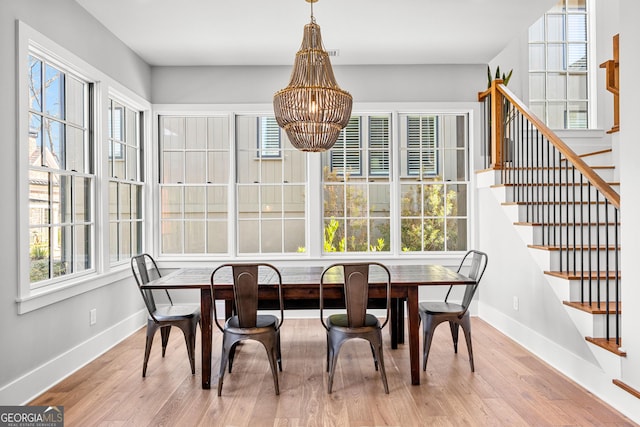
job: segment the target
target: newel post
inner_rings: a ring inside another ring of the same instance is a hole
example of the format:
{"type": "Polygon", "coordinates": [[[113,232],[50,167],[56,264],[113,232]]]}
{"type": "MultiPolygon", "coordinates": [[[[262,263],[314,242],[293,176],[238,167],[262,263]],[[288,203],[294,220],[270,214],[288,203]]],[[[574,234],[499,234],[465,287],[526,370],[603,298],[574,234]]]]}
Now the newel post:
{"type": "Polygon", "coordinates": [[[503,80],[499,79],[494,79],[491,84],[491,119],[490,123],[491,131],[491,154],[492,152],[491,165],[491,169],[503,169],[504,159],[503,145],[504,135],[504,101],[502,93],[497,89],[498,85],[503,83],[503,80]]]}

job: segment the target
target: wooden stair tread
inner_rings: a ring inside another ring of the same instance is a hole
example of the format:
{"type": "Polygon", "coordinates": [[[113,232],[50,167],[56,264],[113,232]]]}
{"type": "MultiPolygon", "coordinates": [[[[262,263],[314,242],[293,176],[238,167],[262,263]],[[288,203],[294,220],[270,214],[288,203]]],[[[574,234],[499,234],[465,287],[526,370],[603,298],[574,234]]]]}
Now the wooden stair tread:
{"type": "Polygon", "coordinates": [[[619,380],[613,378],[612,382],[616,385],[629,393],[635,397],[639,399],[640,399],[640,391],[637,390],[623,382],[619,380]]]}
{"type": "MultiPolygon", "coordinates": [[[[585,153],[577,155],[579,156],[577,157],[583,158],[597,155],[611,153],[613,150],[610,148],[606,149],[604,149],[585,153]]],[[[562,157],[560,161],[566,161],[566,157],[562,157]]]]}
{"type": "MultiPolygon", "coordinates": [[[[606,309],[608,305],[610,315],[616,313],[616,303],[614,302],[604,303],[606,302],[601,302],[599,308],[596,302],[590,304],[585,302],[563,301],[563,304],[582,311],[593,314],[608,314],[606,309]]],[[[617,313],[621,313],[621,303],[617,303],[617,313]]]]}
{"type": "Polygon", "coordinates": [[[530,248],[552,251],[567,250],[621,250],[620,245],[617,246],[613,245],[606,246],[604,245],[596,246],[598,245],[581,245],[583,246],[565,245],[560,246],[556,245],[538,245],[531,244],[527,245],[530,248]]]}
{"type": "Polygon", "coordinates": [[[606,279],[615,280],[617,275],[617,279],[620,280],[621,278],[621,271],[616,272],[610,271],[612,272],[576,272],[575,274],[572,272],[546,271],[544,271],[544,274],[568,280],[591,279],[598,279],[602,280],[606,279]]]}
{"type": "Polygon", "coordinates": [[[626,357],[626,352],[620,350],[621,344],[622,346],[622,341],[620,340],[619,344],[616,344],[615,339],[598,338],[586,337],[585,339],[589,342],[622,357],[626,357]]]}

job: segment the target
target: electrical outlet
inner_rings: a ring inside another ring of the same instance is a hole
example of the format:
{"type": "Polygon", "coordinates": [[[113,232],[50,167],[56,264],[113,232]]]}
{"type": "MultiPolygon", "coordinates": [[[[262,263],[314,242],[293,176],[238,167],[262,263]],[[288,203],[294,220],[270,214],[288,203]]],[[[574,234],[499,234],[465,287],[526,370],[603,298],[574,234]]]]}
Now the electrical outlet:
{"type": "Polygon", "coordinates": [[[519,309],[519,300],[517,296],[514,296],[513,299],[513,309],[516,311],[520,310],[519,309]]]}
{"type": "Polygon", "coordinates": [[[95,309],[91,309],[90,312],[90,325],[92,325],[96,324],[97,320],[97,310],[95,309]]]}

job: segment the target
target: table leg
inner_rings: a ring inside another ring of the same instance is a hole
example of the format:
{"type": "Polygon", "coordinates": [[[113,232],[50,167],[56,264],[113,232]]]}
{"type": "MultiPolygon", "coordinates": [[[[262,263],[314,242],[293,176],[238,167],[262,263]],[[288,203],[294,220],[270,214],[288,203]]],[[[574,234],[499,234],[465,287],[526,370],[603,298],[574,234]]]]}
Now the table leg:
{"type": "Polygon", "coordinates": [[[420,359],[419,348],[419,330],[418,291],[418,286],[412,286],[408,288],[408,300],[407,298],[409,331],[408,335],[409,339],[410,365],[411,373],[411,381],[412,385],[420,385],[420,368],[419,363],[420,359]]]}
{"type": "Polygon", "coordinates": [[[397,349],[398,345],[399,319],[398,314],[398,303],[399,299],[395,298],[391,298],[390,315],[390,324],[391,346],[392,349],[397,349]]]}
{"type": "Polygon", "coordinates": [[[201,289],[201,331],[202,341],[201,345],[202,383],[202,389],[210,389],[211,385],[211,373],[212,351],[212,304],[211,291],[209,287],[201,289]]]}

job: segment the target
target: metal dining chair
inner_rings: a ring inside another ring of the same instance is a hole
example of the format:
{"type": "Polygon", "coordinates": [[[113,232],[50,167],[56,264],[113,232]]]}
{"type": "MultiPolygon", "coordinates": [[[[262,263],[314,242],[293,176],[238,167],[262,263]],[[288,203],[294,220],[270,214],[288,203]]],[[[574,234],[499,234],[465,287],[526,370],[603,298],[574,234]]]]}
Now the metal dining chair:
{"type": "Polygon", "coordinates": [[[470,259],[471,263],[467,275],[471,279],[475,280],[474,284],[466,285],[461,303],[448,302],[449,297],[454,286],[450,286],[444,300],[440,302],[419,302],[419,308],[420,320],[423,326],[423,370],[426,371],[427,361],[435,329],[440,323],[449,322],[454,348],[454,354],[458,349],[458,338],[459,326],[463,329],[467,346],[471,371],[474,372],[473,352],[472,348],[470,315],[468,309],[481,280],[487,265],[488,257],[486,253],[475,250],[470,250],[464,256],[457,270],[459,274],[470,259]]]}
{"type": "Polygon", "coordinates": [[[162,347],[162,358],[165,354],[171,328],[175,326],[181,329],[185,338],[192,374],[195,374],[195,352],[196,330],[201,318],[200,308],[196,305],[174,305],[168,290],[164,290],[165,295],[169,302],[169,305],[156,305],[153,290],[141,288],[143,285],[161,276],[155,260],[148,254],[141,254],[131,258],[131,269],[148,311],[145,351],[143,365],[142,377],[145,377],[152,344],[156,331],[160,328],[162,347]]]}
{"type": "Polygon", "coordinates": [[[217,314],[216,304],[213,304],[214,318],[217,326],[223,334],[222,351],[218,382],[218,396],[221,395],[223,380],[227,363],[231,374],[237,344],[244,340],[254,340],[260,342],[265,348],[271,368],[276,395],[280,394],[277,367],[282,371],[280,336],[280,328],[283,322],[282,278],[278,268],[266,263],[242,264],[227,263],[216,268],[211,275],[211,293],[213,301],[215,301],[215,282],[228,284],[231,279],[233,284],[234,303],[236,314],[227,319],[223,327],[220,323],[217,314]],[[279,300],[280,317],[270,314],[258,314],[259,296],[259,287],[265,282],[261,282],[261,271],[271,271],[275,274],[277,291],[279,300]],[[224,269],[230,269],[232,273],[232,278],[216,277],[224,269]]]}
{"type": "Polygon", "coordinates": [[[328,393],[332,393],[332,388],[338,355],[341,347],[345,341],[356,338],[361,338],[369,341],[373,356],[375,369],[380,371],[385,393],[389,393],[383,357],[382,335],[381,330],[389,321],[390,303],[390,273],[385,265],[374,262],[366,263],[340,263],[332,264],[323,271],[320,282],[320,316],[322,324],[327,333],[327,369],[329,373],[328,384],[328,393]],[[376,316],[367,312],[370,269],[374,266],[382,270],[386,287],[386,316],[382,325],[376,316]],[[325,321],[323,312],[324,308],[324,301],[323,297],[324,289],[329,280],[335,284],[335,280],[341,280],[343,284],[346,313],[329,315],[325,321]],[[337,278],[334,273],[341,273],[337,278]]]}

